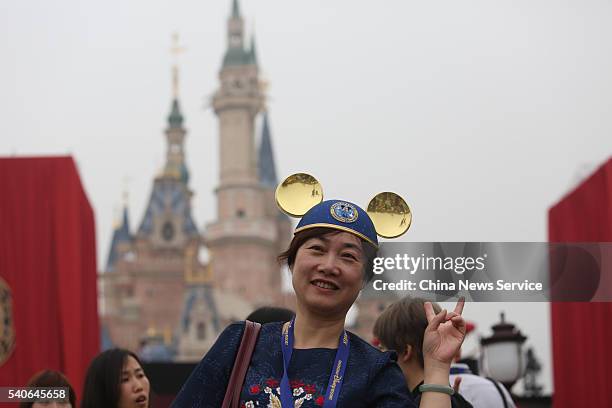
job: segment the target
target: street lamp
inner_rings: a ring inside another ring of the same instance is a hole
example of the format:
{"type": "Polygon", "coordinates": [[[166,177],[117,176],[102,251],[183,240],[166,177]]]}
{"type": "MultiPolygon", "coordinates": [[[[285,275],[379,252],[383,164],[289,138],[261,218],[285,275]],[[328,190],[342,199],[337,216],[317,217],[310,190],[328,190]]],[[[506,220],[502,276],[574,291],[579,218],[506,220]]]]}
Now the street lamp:
{"type": "Polygon", "coordinates": [[[492,327],[493,335],[487,338],[482,338],[480,341],[482,347],[481,362],[482,369],[485,375],[494,379],[500,382],[509,390],[522,375],[524,370],[523,355],[521,348],[527,337],[522,334],[514,325],[505,321],[505,315],[502,311],[501,316],[501,322],[492,327]]]}

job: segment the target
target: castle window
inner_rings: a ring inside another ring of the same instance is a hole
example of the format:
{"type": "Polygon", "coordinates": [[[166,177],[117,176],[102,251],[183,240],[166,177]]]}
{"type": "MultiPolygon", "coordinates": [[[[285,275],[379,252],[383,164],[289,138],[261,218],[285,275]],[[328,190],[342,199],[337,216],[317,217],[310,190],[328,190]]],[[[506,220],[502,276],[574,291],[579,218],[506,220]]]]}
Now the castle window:
{"type": "Polygon", "coordinates": [[[197,326],[197,339],[200,340],[204,340],[205,338],[205,323],[201,322],[199,322],[197,326]]]}
{"type": "Polygon", "coordinates": [[[244,218],[245,216],[245,211],[242,209],[238,209],[236,213],[237,217],[240,218],[244,218]]]}
{"type": "Polygon", "coordinates": [[[132,251],[128,251],[123,255],[123,259],[127,262],[133,262],[136,258],[136,254],[132,251]]]}

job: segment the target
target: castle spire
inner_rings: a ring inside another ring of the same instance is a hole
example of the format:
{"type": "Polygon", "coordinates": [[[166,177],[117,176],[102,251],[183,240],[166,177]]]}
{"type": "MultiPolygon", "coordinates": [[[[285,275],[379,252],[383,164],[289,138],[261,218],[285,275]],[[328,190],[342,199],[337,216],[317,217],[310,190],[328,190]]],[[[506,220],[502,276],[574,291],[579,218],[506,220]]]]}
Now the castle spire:
{"type": "Polygon", "coordinates": [[[129,216],[128,212],[129,198],[129,193],[126,185],[124,192],[123,193],[123,210],[122,225],[121,227],[127,235],[128,236],[130,235],[129,216]]]}
{"type": "Polygon", "coordinates": [[[259,148],[258,162],[259,166],[259,178],[261,183],[265,186],[274,188],[278,183],[275,166],[274,154],[273,153],[270,128],[268,121],[268,115],[267,111],[264,111],[263,118],[261,138],[261,142],[259,148]]]}
{"type": "Polygon", "coordinates": [[[249,63],[255,65],[257,65],[257,53],[256,48],[255,33],[253,32],[251,36],[251,43],[249,53],[249,63]]]}
{"type": "Polygon", "coordinates": [[[182,128],[183,118],[178,100],[179,94],[179,78],[178,57],[185,49],[179,45],[179,38],[178,33],[174,32],[172,38],[173,43],[170,50],[174,57],[174,62],[172,66],[172,92],[173,100],[170,114],[168,117],[168,124],[169,128],[182,128]]]}
{"type": "Polygon", "coordinates": [[[232,0],[232,13],[228,21],[227,31],[228,45],[223,61],[223,68],[230,66],[235,66],[246,65],[250,63],[250,53],[245,49],[244,40],[244,22],[240,14],[239,5],[238,0],[232,0]]]}
{"type": "Polygon", "coordinates": [[[241,18],[240,15],[239,5],[238,0],[233,0],[232,3],[232,12],[231,17],[237,19],[241,18]]]}
{"type": "Polygon", "coordinates": [[[130,231],[127,197],[127,189],[123,194],[123,207],[122,222],[115,224],[108,256],[107,258],[106,271],[111,272],[113,271],[116,263],[119,258],[121,251],[119,247],[122,244],[129,243],[132,239],[130,231]]]}
{"type": "Polygon", "coordinates": [[[173,33],[172,38],[172,46],[170,50],[174,58],[174,62],[172,66],[172,101],[170,113],[168,117],[168,126],[166,130],[167,144],[167,152],[166,163],[163,172],[163,176],[182,180],[186,184],[189,177],[184,160],[184,139],[186,132],[183,126],[184,118],[180,109],[179,98],[179,78],[178,57],[185,49],[179,45],[179,38],[178,33],[173,33]]]}

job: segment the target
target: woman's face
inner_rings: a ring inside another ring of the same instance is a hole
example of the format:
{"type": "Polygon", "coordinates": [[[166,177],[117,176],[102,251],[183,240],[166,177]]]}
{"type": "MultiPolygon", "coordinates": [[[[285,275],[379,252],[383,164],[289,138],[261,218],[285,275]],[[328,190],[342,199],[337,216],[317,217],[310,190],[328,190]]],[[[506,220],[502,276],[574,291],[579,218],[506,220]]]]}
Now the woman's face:
{"type": "Polygon", "coordinates": [[[149,381],[137,360],[133,357],[128,355],[121,373],[120,386],[120,391],[119,408],[148,408],[149,404],[149,394],[150,388],[149,381]]]}
{"type": "Polygon", "coordinates": [[[354,302],[363,286],[363,270],[366,262],[361,240],[352,234],[345,232],[335,232],[306,240],[298,250],[292,270],[292,281],[299,303],[310,310],[328,316],[336,316],[345,315],[350,307],[354,302]]]}

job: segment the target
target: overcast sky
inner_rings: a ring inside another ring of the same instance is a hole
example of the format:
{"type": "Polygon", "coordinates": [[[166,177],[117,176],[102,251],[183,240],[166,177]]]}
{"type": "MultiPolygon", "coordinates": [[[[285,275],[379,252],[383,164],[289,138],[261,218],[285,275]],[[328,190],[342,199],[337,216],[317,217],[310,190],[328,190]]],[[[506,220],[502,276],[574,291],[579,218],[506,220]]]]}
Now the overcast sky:
{"type": "MultiPolygon", "coordinates": [[[[364,205],[377,192],[390,189],[404,195],[414,211],[414,223],[405,239],[415,241],[546,241],[547,212],[576,182],[606,160],[612,152],[612,46],[611,3],[606,1],[401,1],[243,0],[241,6],[248,33],[255,32],[261,69],[271,84],[269,108],[278,175],[307,170],[321,180],[327,198],[343,197],[364,205]]],[[[171,99],[171,34],[177,30],[186,51],[180,58],[182,108],[189,131],[186,144],[196,222],[201,228],[215,217],[214,189],[218,178],[218,125],[208,101],[218,84],[217,75],[226,44],[225,32],[231,1],[143,1],[23,0],[3,3],[0,18],[0,155],[73,154],[96,215],[99,266],[106,260],[113,220],[127,185],[132,229],[139,227],[153,179],[165,160],[165,127],[171,99]]],[[[476,320],[483,335],[504,308],[508,319],[519,324],[546,363],[544,379],[550,385],[548,305],[467,305],[466,314],[476,320]]]]}

